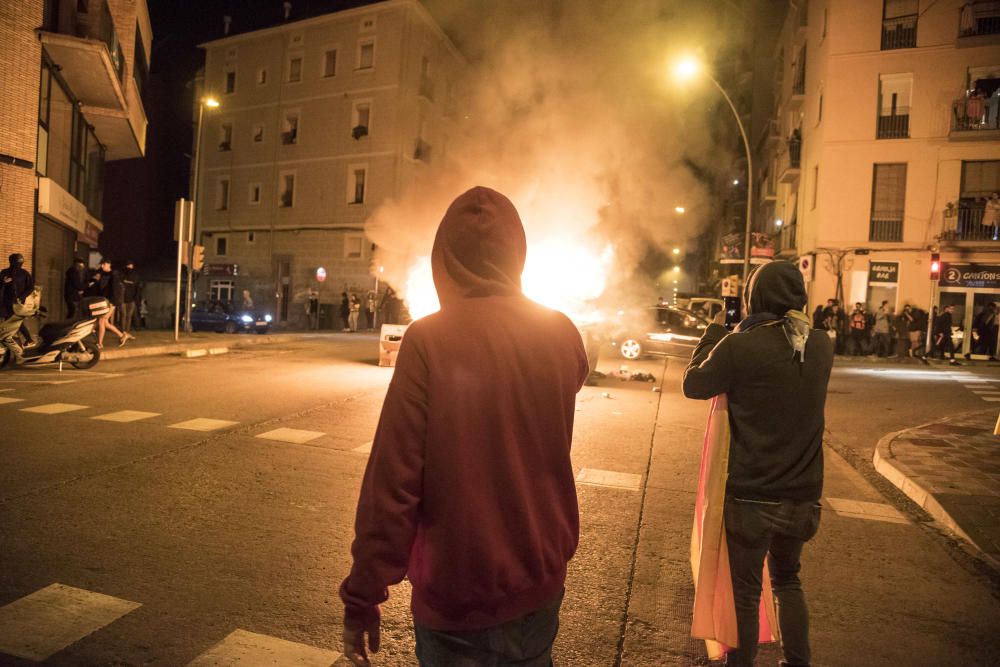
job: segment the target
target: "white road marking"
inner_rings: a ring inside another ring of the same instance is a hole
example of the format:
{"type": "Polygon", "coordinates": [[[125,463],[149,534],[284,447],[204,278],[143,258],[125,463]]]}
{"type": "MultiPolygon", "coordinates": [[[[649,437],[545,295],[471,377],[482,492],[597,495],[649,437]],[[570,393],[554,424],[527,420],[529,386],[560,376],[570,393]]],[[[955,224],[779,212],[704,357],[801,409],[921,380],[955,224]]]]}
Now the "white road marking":
{"type": "Polygon", "coordinates": [[[641,475],[597,469],[583,468],[575,479],[578,483],[596,486],[626,489],[631,490],[638,490],[641,482],[641,475]]]}
{"type": "Polygon", "coordinates": [[[0,397],[0,404],[6,404],[10,403],[21,402],[25,400],[20,398],[6,397],[0,397]]]}
{"type": "Polygon", "coordinates": [[[910,522],[896,509],[886,504],[838,498],[826,497],[825,501],[838,515],[846,517],[901,524],[906,524],[910,522]]]}
{"type": "Polygon", "coordinates": [[[18,383],[41,384],[58,385],[74,383],[80,381],[75,379],[57,380],[24,380],[14,379],[0,378],[0,382],[5,383],[18,383]]]}
{"type": "Polygon", "coordinates": [[[189,663],[189,667],[231,666],[240,665],[296,665],[302,667],[328,667],[339,660],[342,655],[338,652],[237,629],[224,639],[189,663]]]}
{"type": "Polygon", "coordinates": [[[988,402],[996,402],[1000,401],[1000,396],[981,396],[981,399],[988,402]]]}
{"type": "Polygon", "coordinates": [[[89,407],[84,405],[65,403],[51,403],[27,408],[22,408],[20,411],[43,414],[57,414],[85,409],[89,407]]]}
{"type": "Polygon", "coordinates": [[[212,431],[232,426],[240,422],[223,420],[203,418],[197,418],[170,425],[169,428],[199,431],[212,431]]]}
{"type": "Polygon", "coordinates": [[[2,388],[1,390],[0,388],[0,392],[7,392],[14,391],[14,389],[12,388],[2,388]]]}
{"type": "Polygon", "coordinates": [[[90,419],[117,422],[132,422],[157,416],[161,413],[148,412],[132,410],[123,410],[95,416],[90,419]]]}
{"type": "Polygon", "coordinates": [[[34,661],[41,661],[118,619],[142,605],[138,603],[56,583],[0,608],[0,652],[34,661]]]}
{"type": "Polygon", "coordinates": [[[257,438],[279,441],[296,444],[304,444],[316,439],[325,435],[325,433],[313,431],[287,428],[279,428],[274,430],[256,435],[257,438]]]}
{"type": "Polygon", "coordinates": [[[373,445],[373,441],[369,441],[351,450],[358,453],[366,454],[370,454],[373,445]]]}

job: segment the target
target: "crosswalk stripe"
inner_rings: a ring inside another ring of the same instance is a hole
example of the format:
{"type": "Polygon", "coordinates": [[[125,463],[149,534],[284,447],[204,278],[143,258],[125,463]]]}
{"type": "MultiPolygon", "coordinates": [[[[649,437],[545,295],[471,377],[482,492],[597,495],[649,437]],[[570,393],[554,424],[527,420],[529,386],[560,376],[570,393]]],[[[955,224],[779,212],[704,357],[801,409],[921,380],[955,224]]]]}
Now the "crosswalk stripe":
{"type": "Polygon", "coordinates": [[[142,605],[137,603],[94,592],[55,583],[0,608],[0,652],[28,660],[41,661],[120,618],[142,605]]]}
{"type": "Polygon", "coordinates": [[[7,397],[0,397],[0,404],[6,404],[18,402],[22,402],[24,399],[19,398],[7,397]]]}
{"type": "Polygon", "coordinates": [[[22,408],[21,411],[42,414],[57,414],[85,409],[89,407],[84,405],[65,403],[52,403],[26,408],[22,408]]]}
{"type": "Polygon", "coordinates": [[[981,396],[981,399],[985,401],[992,402],[996,402],[1000,401],[1000,396],[981,396]]]}
{"type": "Polygon", "coordinates": [[[575,480],[579,483],[595,486],[617,488],[632,490],[638,490],[641,482],[641,476],[637,474],[622,473],[614,471],[597,469],[583,468],[577,476],[575,480]]]}
{"type": "Polygon", "coordinates": [[[313,431],[287,428],[279,428],[254,436],[258,438],[278,441],[296,444],[304,444],[316,439],[325,435],[325,433],[313,431]]]}
{"type": "Polygon", "coordinates": [[[169,425],[170,428],[208,432],[232,426],[240,422],[233,421],[203,418],[193,419],[169,425]]]}
{"type": "Polygon", "coordinates": [[[189,663],[189,667],[208,667],[238,665],[295,665],[301,667],[328,667],[340,659],[341,654],[335,651],[324,649],[265,635],[237,629],[224,639],[189,663]]]}
{"type": "Polygon", "coordinates": [[[370,454],[373,445],[373,441],[369,441],[351,450],[358,453],[366,454],[370,454]]]}
{"type": "Polygon", "coordinates": [[[92,417],[91,419],[98,420],[116,422],[132,422],[159,416],[160,413],[131,410],[122,410],[92,417]]]}

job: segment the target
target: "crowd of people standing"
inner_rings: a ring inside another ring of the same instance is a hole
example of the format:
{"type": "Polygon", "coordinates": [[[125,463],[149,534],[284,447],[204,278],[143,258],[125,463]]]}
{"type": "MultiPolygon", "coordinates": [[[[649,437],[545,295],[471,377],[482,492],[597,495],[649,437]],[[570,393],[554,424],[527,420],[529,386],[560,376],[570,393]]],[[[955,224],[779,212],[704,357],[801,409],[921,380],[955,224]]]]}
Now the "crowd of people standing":
{"type": "Polygon", "coordinates": [[[387,286],[385,291],[380,295],[374,291],[370,291],[366,294],[364,303],[356,293],[343,291],[338,313],[342,324],[341,331],[346,332],[356,332],[360,330],[370,330],[375,328],[376,324],[395,324],[400,322],[402,302],[395,294],[394,290],[387,286]]]}
{"type": "MultiPolygon", "coordinates": [[[[930,335],[930,356],[950,359],[950,363],[957,365],[953,315],[955,306],[947,305],[939,311],[936,306],[931,313],[906,303],[899,313],[888,301],[882,301],[877,309],[869,310],[864,303],[858,302],[848,314],[836,299],[829,299],[826,304],[817,306],[813,313],[813,327],[827,331],[834,343],[837,354],[850,356],[907,357],[925,357],[927,348],[927,336],[930,335]]],[[[972,326],[972,343],[967,358],[972,354],[980,354],[996,360],[998,333],[998,316],[996,303],[989,303],[977,314],[972,326]]]]}

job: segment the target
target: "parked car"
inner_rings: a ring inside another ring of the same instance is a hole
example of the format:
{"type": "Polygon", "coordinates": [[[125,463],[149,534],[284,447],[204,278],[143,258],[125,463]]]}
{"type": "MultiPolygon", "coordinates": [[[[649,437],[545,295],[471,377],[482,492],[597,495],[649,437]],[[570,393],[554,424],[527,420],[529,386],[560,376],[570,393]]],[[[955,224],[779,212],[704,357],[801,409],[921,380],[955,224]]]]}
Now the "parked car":
{"type": "Polygon", "coordinates": [[[622,357],[633,361],[646,355],[657,355],[683,357],[690,357],[694,349],[708,325],[708,321],[689,310],[668,306],[658,306],[643,310],[631,316],[612,338],[612,345],[616,346],[622,357]]]}
{"type": "Polygon", "coordinates": [[[270,314],[256,313],[248,310],[238,309],[231,305],[217,300],[193,305],[191,311],[191,323],[193,331],[211,331],[229,333],[237,333],[243,331],[255,331],[262,334],[268,332],[273,318],[270,314]]]}
{"type": "Polygon", "coordinates": [[[710,320],[719,312],[725,309],[725,303],[723,299],[712,297],[686,297],[677,299],[677,306],[690,311],[700,316],[710,320]]]}

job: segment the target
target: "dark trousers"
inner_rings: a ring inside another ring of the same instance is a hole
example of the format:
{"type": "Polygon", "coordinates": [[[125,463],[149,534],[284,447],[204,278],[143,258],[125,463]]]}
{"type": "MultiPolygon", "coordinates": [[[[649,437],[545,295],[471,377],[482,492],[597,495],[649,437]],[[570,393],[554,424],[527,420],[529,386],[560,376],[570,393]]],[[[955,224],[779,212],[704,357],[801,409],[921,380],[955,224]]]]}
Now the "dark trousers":
{"type": "Polygon", "coordinates": [[[121,322],[119,327],[122,331],[127,333],[131,331],[133,327],[133,323],[137,310],[135,302],[127,301],[123,303],[121,310],[121,322]]]}
{"type": "Polygon", "coordinates": [[[892,339],[890,333],[875,333],[875,342],[876,354],[880,357],[884,357],[888,356],[891,350],[891,343],[892,339]]]}
{"type": "Polygon", "coordinates": [[[559,614],[562,598],[562,593],[556,599],[535,611],[506,623],[481,630],[465,631],[437,631],[415,624],[416,654],[420,667],[548,667],[552,665],[551,654],[552,646],[558,632],[559,614]]]}
{"type": "Polygon", "coordinates": [[[739,647],[727,654],[727,665],[752,667],[757,652],[763,560],[767,558],[775,601],[782,650],[787,666],[808,666],[810,662],[808,611],[799,576],[801,552],[804,544],[816,534],[820,518],[820,505],[815,502],[782,501],[778,502],[743,500],[726,496],[724,513],[738,628],[739,647]]]}
{"type": "Polygon", "coordinates": [[[949,354],[951,360],[955,360],[955,349],[951,335],[945,334],[939,334],[937,344],[938,351],[943,360],[949,354]]]}
{"type": "Polygon", "coordinates": [[[866,331],[863,330],[851,329],[851,340],[852,348],[851,352],[853,356],[860,356],[864,355],[868,337],[866,331]]]}

